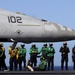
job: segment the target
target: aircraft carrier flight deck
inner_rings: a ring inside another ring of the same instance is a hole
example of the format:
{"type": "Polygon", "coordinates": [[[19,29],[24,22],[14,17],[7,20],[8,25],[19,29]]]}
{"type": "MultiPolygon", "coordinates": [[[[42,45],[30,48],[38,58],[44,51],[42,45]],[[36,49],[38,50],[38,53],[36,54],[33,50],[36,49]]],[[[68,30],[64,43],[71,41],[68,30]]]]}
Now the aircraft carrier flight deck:
{"type": "Polygon", "coordinates": [[[0,75],[43,75],[41,74],[46,75],[75,75],[75,71],[73,70],[74,71],[70,70],[72,71],[33,71],[35,72],[27,71],[5,71],[7,72],[2,71],[1,70],[0,75]]]}

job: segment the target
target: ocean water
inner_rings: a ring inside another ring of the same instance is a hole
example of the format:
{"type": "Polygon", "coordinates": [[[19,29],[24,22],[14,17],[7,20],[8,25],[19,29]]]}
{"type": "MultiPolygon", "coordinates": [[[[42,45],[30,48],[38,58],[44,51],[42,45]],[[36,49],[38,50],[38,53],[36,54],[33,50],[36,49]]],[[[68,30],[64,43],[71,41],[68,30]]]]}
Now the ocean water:
{"type": "MultiPolygon", "coordinates": [[[[56,66],[55,65],[54,70],[61,70],[61,66],[56,66]]],[[[68,66],[68,70],[73,70],[73,66],[68,66]]],[[[65,66],[64,69],[65,71],[65,66]]]]}
{"type": "MultiPolygon", "coordinates": [[[[61,66],[54,66],[54,70],[61,70],[61,66]]],[[[68,66],[68,70],[73,70],[73,66],[68,66]]],[[[19,70],[19,69],[20,68],[16,69],[19,70]]],[[[64,69],[65,71],[65,66],[64,69]]],[[[9,67],[8,68],[9,70],[9,67]]]]}

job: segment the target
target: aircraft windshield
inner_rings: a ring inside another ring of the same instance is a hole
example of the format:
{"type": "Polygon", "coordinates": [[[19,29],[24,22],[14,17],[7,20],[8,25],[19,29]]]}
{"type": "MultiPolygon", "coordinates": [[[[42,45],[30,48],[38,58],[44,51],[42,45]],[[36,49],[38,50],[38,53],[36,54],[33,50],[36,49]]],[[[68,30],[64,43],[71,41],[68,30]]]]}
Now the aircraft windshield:
{"type": "Polygon", "coordinates": [[[19,14],[26,15],[26,14],[18,12],[15,13],[19,14]]]}
{"type": "Polygon", "coordinates": [[[42,20],[42,21],[47,22],[47,20],[43,19],[42,20]]]}

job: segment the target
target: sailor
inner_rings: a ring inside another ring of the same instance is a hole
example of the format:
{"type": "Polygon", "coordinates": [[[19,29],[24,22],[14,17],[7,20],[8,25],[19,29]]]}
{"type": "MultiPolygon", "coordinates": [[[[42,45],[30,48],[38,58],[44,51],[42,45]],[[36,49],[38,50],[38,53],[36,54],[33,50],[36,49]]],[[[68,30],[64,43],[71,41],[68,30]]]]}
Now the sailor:
{"type": "Polygon", "coordinates": [[[22,70],[22,61],[23,63],[23,68],[26,68],[26,52],[27,52],[25,47],[24,49],[25,44],[23,43],[22,42],[21,47],[18,51],[18,55],[19,65],[19,70],[22,70]]]}
{"type": "Polygon", "coordinates": [[[16,72],[18,70],[19,58],[18,52],[20,48],[18,45],[15,49],[16,51],[16,55],[15,66],[14,65],[16,72]]]}
{"type": "Polygon", "coordinates": [[[8,47],[9,53],[9,59],[10,57],[9,64],[9,70],[12,71],[15,69],[16,70],[17,70],[16,63],[16,61],[17,49],[12,50],[12,46],[10,46],[8,47]]]}
{"type": "Polygon", "coordinates": [[[50,43],[49,46],[48,50],[47,55],[48,66],[48,70],[50,70],[51,67],[51,70],[54,70],[54,59],[55,49],[53,47],[53,43],[50,43]]]}
{"type": "Polygon", "coordinates": [[[5,49],[2,42],[1,44],[0,42],[0,71],[1,69],[5,71],[7,70],[7,67],[5,61],[6,57],[5,53],[5,49]]]}
{"type": "Polygon", "coordinates": [[[32,64],[31,65],[32,68],[34,63],[34,67],[37,66],[37,59],[38,49],[35,44],[32,44],[32,45],[29,52],[30,56],[30,60],[32,64]]]}
{"type": "Polygon", "coordinates": [[[24,42],[23,44],[22,42],[20,50],[24,51],[23,52],[22,61],[24,65],[24,68],[26,68],[26,55],[27,51],[26,50],[24,42]]]}
{"type": "Polygon", "coordinates": [[[40,63],[38,67],[34,67],[34,69],[33,67],[34,71],[45,71],[46,69],[47,61],[42,55],[40,58],[40,63]]]}
{"type": "Polygon", "coordinates": [[[63,70],[64,68],[64,61],[65,63],[65,68],[67,71],[68,69],[68,54],[70,51],[69,52],[69,47],[67,46],[67,42],[63,42],[63,46],[60,48],[61,56],[61,70],[63,70]]]}
{"type": "Polygon", "coordinates": [[[75,69],[75,44],[74,47],[72,49],[72,56],[73,66],[74,71],[75,69]]]}
{"type": "Polygon", "coordinates": [[[47,52],[48,50],[47,43],[44,43],[44,44],[39,53],[43,52],[42,53],[42,55],[46,60],[47,58],[47,52]]]}

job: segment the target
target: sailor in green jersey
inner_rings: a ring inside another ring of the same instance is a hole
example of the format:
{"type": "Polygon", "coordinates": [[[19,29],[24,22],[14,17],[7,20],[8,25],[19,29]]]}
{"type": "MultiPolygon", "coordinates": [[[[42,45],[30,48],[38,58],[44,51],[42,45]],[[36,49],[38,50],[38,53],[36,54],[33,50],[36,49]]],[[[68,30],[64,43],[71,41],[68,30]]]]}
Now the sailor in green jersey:
{"type": "Polygon", "coordinates": [[[39,67],[34,67],[34,71],[45,71],[46,70],[46,66],[47,62],[45,58],[42,56],[41,55],[39,67]]]}
{"type": "Polygon", "coordinates": [[[32,64],[31,63],[31,67],[33,67],[33,63],[35,67],[37,64],[37,59],[38,49],[35,44],[31,44],[33,45],[31,46],[29,54],[30,54],[30,60],[32,64]]]}
{"type": "Polygon", "coordinates": [[[46,65],[47,63],[45,58],[43,57],[41,57],[40,60],[41,61],[39,66],[40,70],[45,71],[46,69],[46,65]]]}
{"type": "Polygon", "coordinates": [[[18,55],[19,63],[19,70],[22,70],[22,61],[24,65],[24,68],[26,68],[26,48],[24,48],[25,44],[24,45],[22,42],[21,47],[18,51],[18,55]]]}
{"type": "Polygon", "coordinates": [[[42,53],[42,55],[46,60],[47,58],[47,53],[48,49],[47,44],[46,42],[41,49],[39,53],[43,52],[42,53]]]}
{"type": "Polygon", "coordinates": [[[51,67],[51,70],[54,70],[54,56],[55,50],[52,46],[54,45],[51,43],[50,42],[48,50],[47,55],[48,66],[48,70],[50,70],[51,67]]]}

